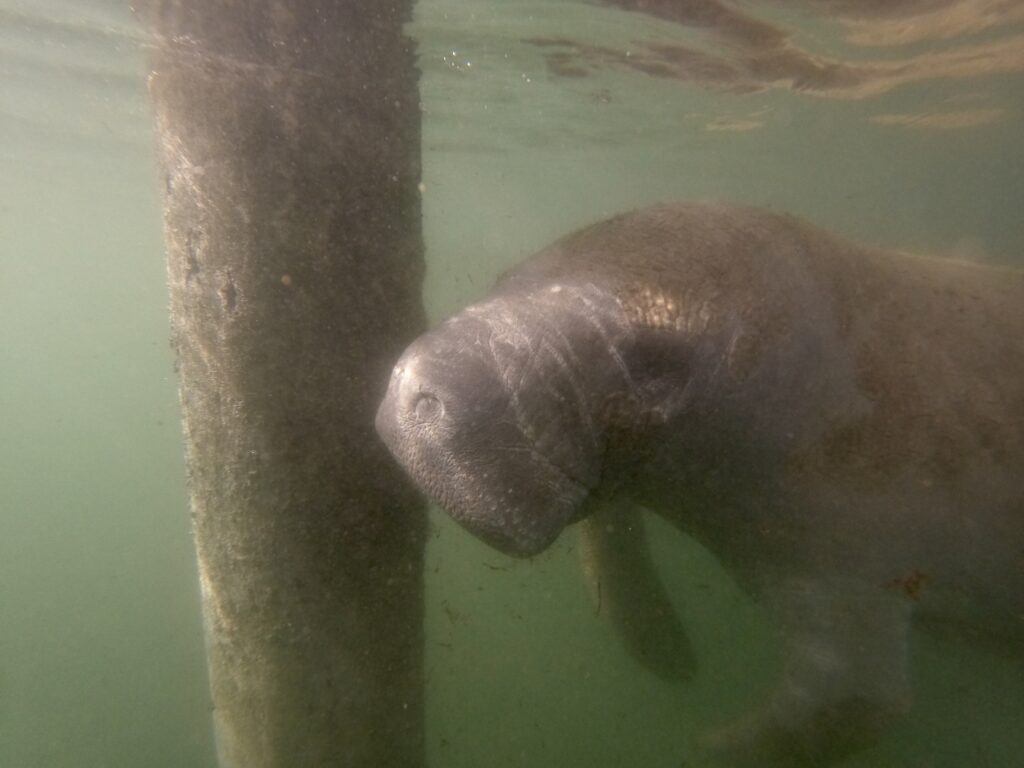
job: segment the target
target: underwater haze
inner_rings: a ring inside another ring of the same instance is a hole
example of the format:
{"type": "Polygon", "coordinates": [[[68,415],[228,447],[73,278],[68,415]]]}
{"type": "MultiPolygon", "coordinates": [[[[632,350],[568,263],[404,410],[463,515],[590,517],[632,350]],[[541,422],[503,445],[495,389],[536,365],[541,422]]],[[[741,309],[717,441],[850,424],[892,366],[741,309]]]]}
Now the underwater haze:
{"type": "MultiPolygon", "coordinates": [[[[423,121],[423,203],[427,264],[424,298],[433,323],[484,295],[501,272],[567,231],[621,211],[664,200],[720,198],[787,211],[862,243],[995,264],[1024,265],[1024,4],[1004,0],[856,3],[851,0],[660,3],[572,0],[420,0],[408,31],[419,43],[423,121]]],[[[0,0],[0,768],[213,768],[215,762],[196,567],[191,538],[173,354],[170,348],[159,186],[146,83],[146,33],[124,0],[0,0]]],[[[779,643],[763,609],[744,595],[706,551],[657,520],[649,523],[655,558],[672,597],[684,608],[701,666],[691,685],[663,684],[631,661],[595,608],[583,580],[572,530],[545,554],[527,561],[506,559],[433,510],[427,560],[426,655],[428,763],[443,768],[694,766],[699,733],[754,705],[768,691],[779,664],[779,643]]],[[[914,709],[908,721],[848,766],[927,768],[1018,765],[1024,746],[1024,670],[1019,662],[922,634],[913,635],[914,709]]]]}

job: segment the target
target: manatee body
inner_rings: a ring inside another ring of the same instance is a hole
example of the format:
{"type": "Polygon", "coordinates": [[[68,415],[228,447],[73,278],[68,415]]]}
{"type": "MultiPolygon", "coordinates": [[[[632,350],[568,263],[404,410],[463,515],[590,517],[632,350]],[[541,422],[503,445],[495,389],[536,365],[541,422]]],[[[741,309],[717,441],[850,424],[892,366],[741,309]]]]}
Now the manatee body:
{"type": "Polygon", "coordinates": [[[619,548],[647,585],[655,580],[635,535],[638,506],[656,512],[711,550],[749,592],[769,606],[785,637],[784,677],[769,705],[712,739],[730,765],[826,765],[869,742],[909,706],[908,633],[915,619],[1024,656],[1024,272],[860,248],[791,217],[749,207],[697,203],[661,205],[617,216],[564,238],[505,275],[491,295],[416,340],[398,361],[376,421],[379,434],[416,482],[467,529],[504,552],[526,556],[542,551],[571,523],[582,521],[596,553],[614,571],[619,548]]]}

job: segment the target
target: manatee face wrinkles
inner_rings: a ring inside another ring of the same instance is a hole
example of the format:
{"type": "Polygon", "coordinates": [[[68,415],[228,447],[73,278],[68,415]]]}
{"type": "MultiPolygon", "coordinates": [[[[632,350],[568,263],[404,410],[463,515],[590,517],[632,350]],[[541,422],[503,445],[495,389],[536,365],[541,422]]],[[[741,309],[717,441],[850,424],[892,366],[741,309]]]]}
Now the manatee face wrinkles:
{"type": "Polygon", "coordinates": [[[514,302],[498,297],[468,309],[411,345],[395,366],[388,391],[378,413],[377,428],[387,445],[431,497],[481,539],[510,554],[525,556],[545,549],[565,525],[574,520],[584,499],[597,482],[603,436],[591,382],[576,340],[566,334],[579,329],[605,351],[608,370],[628,384],[628,371],[616,348],[626,324],[608,322],[622,313],[593,286],[551,286],[530,295],[526,301],[514,302]]]}
{"type": "MultiPolygon", "coordinates": [[[[708,298],[696,296],[690,307],[661,286],[641,284],[620,291],[589,280],[541,279],[514,272],[492,297],[470,307],[412,343],[397,363],[377,417],[377,430],[398,460],[427,493],[467,529],[500,550],[513,555],[532,555],[547,547],[565,525],[585,514],[584,503],[606,477],[609,435],[631,432],[630,424],[669,423],[703,391],[712,386],[735,353],[735,341],[743,326],[735,312],[727,312],[712,329],[708,298]],[[701,357],[699,370],[688,365],[701,357]]],[[[699,264],[700,273],[714,272],[699,264]]]]}

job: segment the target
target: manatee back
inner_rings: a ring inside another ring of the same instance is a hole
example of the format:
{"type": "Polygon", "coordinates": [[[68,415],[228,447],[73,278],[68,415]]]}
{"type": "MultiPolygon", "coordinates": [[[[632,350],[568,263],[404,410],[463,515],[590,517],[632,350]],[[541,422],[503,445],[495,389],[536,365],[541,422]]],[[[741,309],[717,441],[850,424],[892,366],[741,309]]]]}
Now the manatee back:
{"type": "MultiPolygon", "coordinates": [[[[862,248],[791,216],[752,207],[725,204],[684,202],[659,205],[622,214],[566,236],[505,275],[497,289],[514,292],[550,282],[587,280],[617,295],[636,325],[717,336],[730,344],[729,369],[738,383],[764,362],[766,350],[775,356],[775,368],[800,368],[803,385],[815,370],[827,376],[816,385],[837,395],[822,408],[859,410],[857,417],[838,424],[824,451],[841,462],[859,450],[876,470],[898,471],[910,457],[929,463],[928,472],[938,478],[949,475],[965,453],[982,453],[995,463],[1016,466],[1024,479],[1024,271],[862,248]],[[849,408],[850,401],[861,398],[864,408],[849,408]]],[[[776,370],[762,386],[783,390],[798,384],[776,370]]]]}
{"type": "Polygon", "coordinates": [[[795,485],[824,484],[848,497],[933,498],[946,507],[953,526],[972,518],[995,520],[1004,541],[1024,541],[1024,271],[859,247],[790,216],[750,207],[708,203],[671,203],[626,213],[567,236],[505,275],[498,291],[515,292],[558,281],[589,281],[615,294],[637,327],[666,329],[678,336],[703,336],[728,349],[715,389],[728,392],[730,402],[749,405],[747,434],[799,435],[782,459],[795,485]]]}
{"type": "Polygon", "coordinates": [[[783,260],[799,251],[803,235],[810,232],[826,236],[793,218],[759,208],[715,203],[680,202],[662,204],[627,212],[596,223],[562,238],[505,274],[499,282],[498,290],[521,290],[529,286],[579,278],[582,274],[595,283],[626,292],[632,287],[662,286],[668,293],[683,293],[694,290],[695,284],[708,281],[740,283],[745,271],[760,263],[783,260]]]}

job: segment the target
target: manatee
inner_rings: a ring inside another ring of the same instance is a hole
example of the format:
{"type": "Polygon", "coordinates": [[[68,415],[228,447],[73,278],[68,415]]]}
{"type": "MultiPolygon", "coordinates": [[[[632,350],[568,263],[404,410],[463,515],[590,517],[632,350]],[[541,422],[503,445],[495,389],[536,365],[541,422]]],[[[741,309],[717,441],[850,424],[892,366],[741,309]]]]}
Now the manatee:
{"type": "MultiPolygon", "coordinates": [[[[669,203],[625,213],[567,236],[504,275],[490,295],[414,341],[397,362],[376,420],[379,435],[415,482],[470,532],[505,553],[527,557],[542,551],[569,525],[582,523],[600,567],[615,570],[620,549],[648,586],[657,582],[637,528],[639,508],[661,516],[710,551],[749,594],[766,606],[783,636],[782,679],[767,703],[706,739],[724,764],[758,766],[830,765],[873,742],[911,707],[909,636],[912,625],[929,627],[1024,658],[1024,271],[860,247],[791,216],[751,207],[708,203],[669,203]]],[[[630,602],[630,568],[620,569],[616,592],[630,602]]]]}

